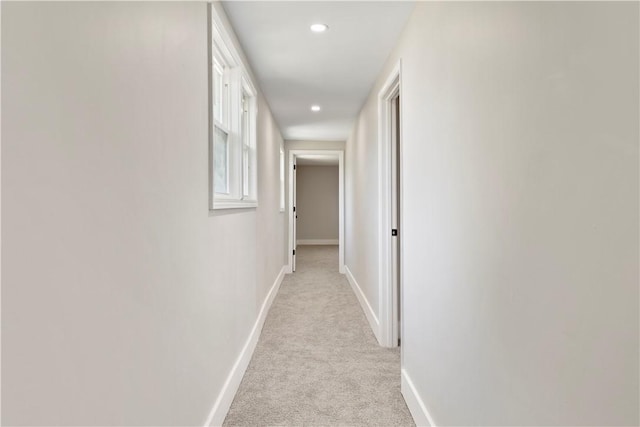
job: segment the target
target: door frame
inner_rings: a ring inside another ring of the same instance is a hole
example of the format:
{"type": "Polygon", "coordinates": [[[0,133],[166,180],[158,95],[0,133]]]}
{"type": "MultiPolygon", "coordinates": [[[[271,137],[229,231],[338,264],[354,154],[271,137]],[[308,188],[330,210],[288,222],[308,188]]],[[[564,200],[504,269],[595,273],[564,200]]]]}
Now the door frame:
{"type": "MultiPolygon", "coordinates": [[[[393,285],[392,250],[393,243],[391,234],[392,224],[391,206],[392,200],[391,154],[392,134],[391,113],[392,109],[391,102],[395,97],[400,96],[400,116],[398,125],[400,129],[400,139],[397,150],[401,171],[402,169],[402,158],[401,153],[403,104],[402,89],[402,74],[401,61],[398,61],[390,73],[378,95],[378,161],[379,173],[378,177],[379,227],[379,293],[380,333],[381,345],[388,347],[398,347],[398,341],[397,333],[398,327],[398,298],[400,302],[400,311],[403,311],[402,295],[397,295],[396,289],[393,285]]],[[[402,219],[404,210],[402,204],[402,180],[400,180],[400,188],[398,196],[400,201],[400,215],[398,219],[398,233],[402,236],[402,219]]],[[[400,255],[399,269],[401,279],[403,276],[403,257],[400,255]]],[[[400,237],[400,254],[403,253],[404,240],[400,237]]],[[[404,330],[404,320],[399,326],[404,330]]]]}
{"type": "Polygon", "coordinates": [[[343,274],[345,270],[344,263],[344,254],[345,250],[344,245],[345,240],[344,237],[344,150],[323,150],[301,149],[289,150],[287,166],[288,176],[288,207],[287,205],[289,222],[288,223],[288,273],[293,273],[293,251],[296,246],[294,239],[294,214],[293,209],[294,191],[294,181],[293,166],[298,155],[337,155],[339,164],[339,190],[338,194],[339,200],[339,272],[343,274]]]}
{"type": "Polygon", "coordinates": [[[294,156],[293,169],[291,170],[292,180],[291,179],[292,184],[291,191],[292,197],[292,201],[288,206],[294,206],[292,210],[291,219],[291,233],[293,244],[291,259],[290,265],[291,267],[291,272],[295,272],[296,268],[296,257],[295,250],[297,249],[298,233],[297,221],[298,215],[296,211],[297,201],[297,161],[294,156]]]}

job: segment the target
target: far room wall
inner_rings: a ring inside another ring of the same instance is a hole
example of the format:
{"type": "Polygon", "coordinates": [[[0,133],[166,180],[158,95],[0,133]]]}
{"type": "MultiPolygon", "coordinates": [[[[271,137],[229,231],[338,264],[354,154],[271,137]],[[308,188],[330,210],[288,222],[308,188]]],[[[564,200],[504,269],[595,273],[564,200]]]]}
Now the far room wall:
{"type": "Polygon", "coordinates": [[[297,165],[297,171],[296,202],[297,224],[297,240],[299,244],[319,242],[328,243],[333,242],[338,243],[339,223],[339,200],[338,195],[339,167],[334,165],[325,166],[313,165],[297,165]]]}

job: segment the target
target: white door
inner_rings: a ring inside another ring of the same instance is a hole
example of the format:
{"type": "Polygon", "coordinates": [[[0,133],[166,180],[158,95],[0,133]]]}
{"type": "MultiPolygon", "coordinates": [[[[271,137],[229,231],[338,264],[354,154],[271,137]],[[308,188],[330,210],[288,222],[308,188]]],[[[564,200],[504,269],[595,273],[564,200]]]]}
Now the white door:
{"type": "Polygon", "coordinates": [[[297,191],[297,174],[296,159],[294,156],[292,175],[293,173],[293,189],[292,187],[293,195],[293,207],[292,205],[293,213],[292,217],[293,219],[293,246],[292,267],[292,271],[296,271],[296,259],[297,237],[297,213],[296,209],[297,191]]]}

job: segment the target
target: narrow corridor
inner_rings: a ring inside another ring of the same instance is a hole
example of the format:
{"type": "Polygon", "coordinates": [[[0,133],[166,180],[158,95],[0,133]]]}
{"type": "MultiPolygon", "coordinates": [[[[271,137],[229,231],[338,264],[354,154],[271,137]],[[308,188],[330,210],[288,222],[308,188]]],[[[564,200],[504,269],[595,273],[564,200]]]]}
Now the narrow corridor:
{"type": "Polygon", "coordinates": [[[271,425],[413,425],[413,421],[400,392],[400,348],[391,349],[378,346],[355,296],[345,277],[338,272],[338,246],[298,246],[298,270],[285,278],[268,316],[257,347],[224,424],[228,426],[271,425]]]}

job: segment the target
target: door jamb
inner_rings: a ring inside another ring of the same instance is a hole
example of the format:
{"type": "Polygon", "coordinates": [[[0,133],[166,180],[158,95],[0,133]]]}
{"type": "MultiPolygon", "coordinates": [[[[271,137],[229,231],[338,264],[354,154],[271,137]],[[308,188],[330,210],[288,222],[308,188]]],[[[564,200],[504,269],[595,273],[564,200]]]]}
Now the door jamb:
{"type": "Polygon", "coordinates": [[[295,150],[289,150],[288,163],[287,172],[288,170],[288,207],[287,205],[289,222],[288,223],[288,273],[292,273],[293,261],[293,250],[295,245],[293,241],[293,223],[294,219],[293,206],[293,166],[296,155],[337,155],[339,162],[339,263],[339,272],[344,274],[345,270],[344,263],[345,244],[344,233],[344,150],[317,150],[297,149],[295,150]]]}
{"type": "MultiPolygon", "coordinates": [[[[381,345],[388,347],[396,347],[399,343],[394,338],[394,331],[398,328],[397,313],[397,306],[394,302],[394,293],[392,276],[391,223],[391,127],[390,117],[392,100],[399,95],[401,104],[403,100],[402,93],[402,84],[401,61],[398,61],[388,77],[378,95],[378,159],[379,175],[378,179],[379,225],[379,294],[380,330],[381,345]]],[[[403,109],[401,105],[399,124],[400,130],[400,142],[402,139],[402,123],[403,109]]],[[[400,211],[399,224],[402,225],[403,210],[401,205],[400,211]]],[[[404,253],[402,249],[404,239],[400,239],[400,253],[404,253]]],[[[402,204],[402,179],[399,197],[402,204]]],[[[398,267],[402,273],[402,256],[398,267]]],[[[401,307],[403,306],[401,295],[398,295],[401,307]]],[[[404,329],[404,320],[400,326],[404,329]]],[[[398,145],[398,155],[401,149],[398,145]]],[[[400,155],[400,164],[402,160],[400,155]]]]}

